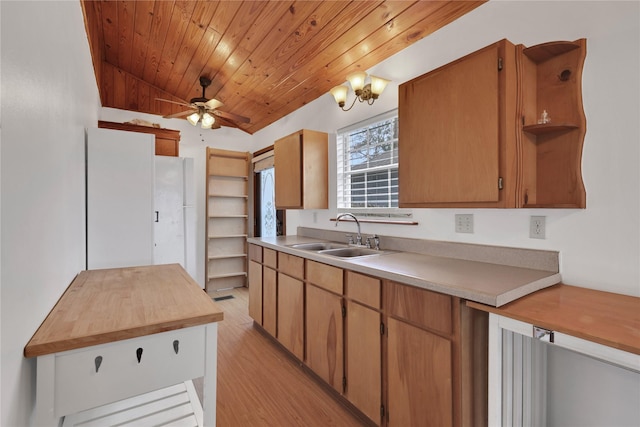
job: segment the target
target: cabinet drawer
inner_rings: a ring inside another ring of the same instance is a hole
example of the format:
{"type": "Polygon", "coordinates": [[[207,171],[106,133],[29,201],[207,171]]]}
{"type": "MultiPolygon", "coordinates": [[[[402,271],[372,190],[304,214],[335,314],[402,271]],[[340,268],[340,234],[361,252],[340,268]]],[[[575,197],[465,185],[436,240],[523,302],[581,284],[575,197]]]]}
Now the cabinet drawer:
{"type": "Polygon", "coordinates": [[[276,251],[271,249],[263,248],[263,261],[264,265],[265,265],[272,268],[277,268],[277,253],[276,251]]]}
{"type": "Polygon", "coordinates": [[[452,313],[452,308],[453,300],[451,296],[389,281],[384,283],[384,294],[383,306],[388,314],[414,323],[419,326],[448,334],[452,333],[453,328],[452,313]]]}
{"type": "Polygon", "coordinates": [[[205,326],[192,327],[129,339],[60,353],[55,356],[55,413],[60,416],[130,397],[152,390],[176,384],[186,380],[203,376],[205,372],[205,326]],[[136,355],[142,349],[139,363],[136,355]],[[97,360],[101,360],[99,366],[96,370],[97,360]]]}
{"type": "Polygon", "coordinates": [[[381,288],[381,280],[379,279],[350,271],[346,271],[345,295],[350,298],[361,303],[377,309],[381,308],[380,304],[381,296],[380,292],[381,288]]]}
{"type": "Polygon", "coordinates": [[[280,252],[278,254],[278,259],[279,271],[292,277],[303,279],[304,277],[304,260],[303,258],[280,252]]]}
{"type": "Polygon", "coordinates": [[[249,247],[248,251],[249,255],[249,259],[255,261],[259,263],[262,263],[262,247],[258,245],[250,244],[249,243],[249,247]]]}
{"type": "Polygon", "coordinates": [[[313,261],[307,260],[307,280],[317,286],[341,295],[343,294],[343,271],[342,269],[313,261]]]}

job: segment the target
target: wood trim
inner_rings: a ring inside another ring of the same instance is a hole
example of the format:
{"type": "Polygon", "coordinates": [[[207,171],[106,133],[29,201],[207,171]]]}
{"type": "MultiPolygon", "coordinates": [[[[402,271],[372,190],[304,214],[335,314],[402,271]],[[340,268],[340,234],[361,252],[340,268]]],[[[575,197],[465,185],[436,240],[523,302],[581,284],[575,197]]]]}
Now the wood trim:
{"type": "Polygon", "coordinates": [[[98,121],[98,128],[102,128],[151,134],[155,135],[155,155],[160,155],[178,157],[179,153],[180,131],[162,128],[151,127],[124,123],[119,123],[103,121],[98,121]]]}
{"type": "MultiPolygon", "coordinates": [[[[379,219],[381,220],[373,219],[367,219],[358,217],[358,222],[363,223],[389,224],[398,225],[416,225],[420,224],[416,221],[408,220],[389,220],[379,219]]],[[[340,222],[355,222],[355,221],[348,219],[341,219],[340,222]]],[[[336,218],[331,218],[330,221],[336,221],[336,218]]]]}

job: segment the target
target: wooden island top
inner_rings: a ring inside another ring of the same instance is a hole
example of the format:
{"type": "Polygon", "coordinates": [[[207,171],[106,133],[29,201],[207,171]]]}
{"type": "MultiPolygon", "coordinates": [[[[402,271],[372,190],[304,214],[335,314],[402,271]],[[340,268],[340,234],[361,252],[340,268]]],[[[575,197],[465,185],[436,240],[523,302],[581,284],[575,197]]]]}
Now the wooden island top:
{"type": "Polygon", "coordinates": [[[33,357],[178,329],[216,322],[223,320],[223,312],[179,264],[159,265],[82,271],[69,286],[24,349],[24,357],[33,357]]]}

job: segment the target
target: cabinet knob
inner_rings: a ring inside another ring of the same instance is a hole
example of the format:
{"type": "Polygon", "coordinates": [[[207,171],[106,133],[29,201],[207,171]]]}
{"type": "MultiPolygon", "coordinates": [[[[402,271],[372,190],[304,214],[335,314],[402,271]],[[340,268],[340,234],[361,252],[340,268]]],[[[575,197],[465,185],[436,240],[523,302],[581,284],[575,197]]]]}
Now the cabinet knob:
{"type": "Polygon", "coordinates": [[[178,354],[179,350],[179,340],[174,340],[173,343],[173,347],[176,354],[178,354]]]}
{"type": "Polygon", "coordinates": [[[142,362],[141,361],[142,353],[143,353],[143,349],[142,348],[138,348],[136,351],[136,355],[138,363],[142,362]]]}
{"type": "Polygon", "coordinates": [[[98,372],[102,362],[103,358],[102,356],[97,356],[94,361],[95,365],[95,370],[97,374],[98,372]]]}

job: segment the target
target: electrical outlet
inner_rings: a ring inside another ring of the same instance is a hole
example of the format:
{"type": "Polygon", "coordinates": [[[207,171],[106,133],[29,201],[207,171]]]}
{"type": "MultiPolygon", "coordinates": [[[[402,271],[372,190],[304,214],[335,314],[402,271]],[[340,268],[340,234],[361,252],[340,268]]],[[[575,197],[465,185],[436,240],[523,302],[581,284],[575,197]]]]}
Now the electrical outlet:
{"type": "Polygon", "coordinates": [[[455,214],[455,229],[457,233],[473,233],[473,214],[455,214]]]}
{"type": "Polygon", "coordinates": [[[546,229],[546,216],[530,216],[530,238],[545,239],[546,229]]]}

